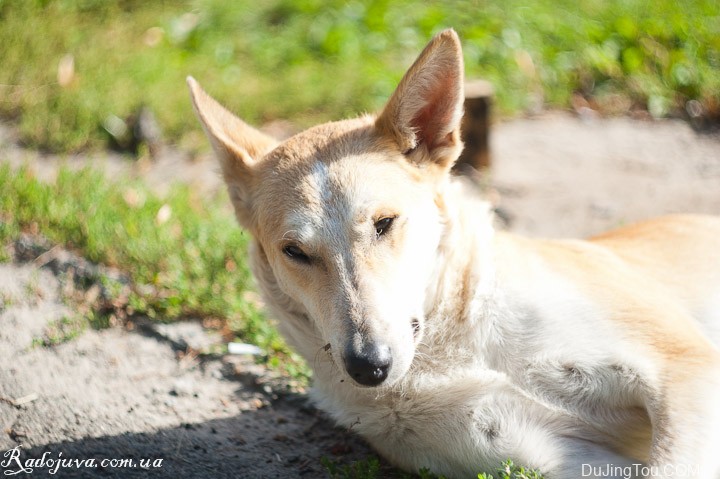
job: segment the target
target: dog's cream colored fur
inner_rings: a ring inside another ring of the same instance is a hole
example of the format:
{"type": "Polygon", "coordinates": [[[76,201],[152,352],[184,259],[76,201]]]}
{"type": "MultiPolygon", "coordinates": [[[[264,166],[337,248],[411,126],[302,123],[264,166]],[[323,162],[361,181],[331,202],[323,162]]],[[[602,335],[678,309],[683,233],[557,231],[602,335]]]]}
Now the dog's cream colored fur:
{"type": "Polygon", "coordinates": [[[426,467],[448,477],[473,477],[507,459],[542,470],[549,478],[626,477],[620,466],[643,463],[652,467],[653,477],[720,477],[720,219],[694,216],[668,217],[615,231],[586,241],[531,240],[492,230],[489,208],[471,198],[448,172],[461,150],[459,131],[463,98],[463,66],[459,39],[451,30],[435,36],[406,75],[380,115],[319,125],[280,143],[255,130],[222,108],[189,78],[195,108],[219,158],[239,222],[254,235],[251,257],[257,282],[285,337],[314,369],[314,398],[337,422],[364,436],[383,456],[408,471],[426,467]],[[381,343],[393,353],[387,380],[375,387],[360,387],[345,370],[343,354],[347,347],[381,343]],[[379,235],[375,226],[381,218],[395,218],[389,230],[379,235]],[[289,245],[307,257],[300,261],[285,249],[289,245]]]}

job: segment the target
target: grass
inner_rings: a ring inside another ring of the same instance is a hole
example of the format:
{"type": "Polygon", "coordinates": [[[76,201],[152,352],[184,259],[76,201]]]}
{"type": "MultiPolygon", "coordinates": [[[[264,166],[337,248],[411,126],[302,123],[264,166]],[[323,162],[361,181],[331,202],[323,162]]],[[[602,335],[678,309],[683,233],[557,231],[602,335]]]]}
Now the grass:
{"type": "Polygon", "coordinates": [[[648,109],[654,116],[694,114],[720,118],[720,4],[714,0],[564,0],[527,2],[516,0],[447,0],[439,2],[372,0],[366,2],[339,0],[270,0],[266,2],[213,0],[118,1],[92,0],[0,0],[0,115],[18,122],[23,140],[30,146],[65,151],[104,145],[109,138],[105,128],[109,118],[129,118],[144,104],[156,114],[168,140],[197,145],[201,140],[188,100],[183,78],[190,73],[233,110],[255,124],[285,118],[302,125],[379,109],[401,75],[432,34],[451,25],[463,39],[468,76],[488,78],[496,87],[499,110],[511,113],[533,108],[540,104],[566,108],[577,94],[605,112],[624,113],[635,108],[648,109]]]}
{"type": "MultiPolygon", "coordinates": [[[[331,479],[374,479],[392,477],[400,479],[446,479],[444,475],[437,476],[427,469],[421,469],[418,475],[413,475],[401,472],[391,472],[383,471],[380,461],[374,456],[363,460],[356,461],[351,464],[342,464],[323,457],[321,461],[331,479]]],[[[515,465],[512,460],[507,460],[495,471],[495,475],[487,473],[477,473],[477,479],[545,479],[539,471],[531,470],[515,465]]]]}
{"type": "Polygon", "coordinates": [[[539,471],[533,470],[529,470],[521,466],[516,466],[511,460],[507,460],[501,467],[496,470],[496,476],[484,473],[478,474],[478,479],[542,479],[545,477],[539,471]]]}
{"type": "MultiPolygon", "coordinates": [[[[251,279],[246,260],[247,237],[237,226],[224,195],[208,199],[198,197],[186,187],[175,186],[165,198],[158,197],[140,183],[127,180],[121,183],[106,180],[101,173],[87,169],[75,173],[62,168],[55,182],[41,182],[27,170],[13,171],[8,165],[0,165],[0,245],[6,245],[25,231],[38,232],[50,241],[73,249],[92,262],[119,268],[129,274],[133,287],[129,293],[120,295],[120,285],[109,282],[103,285],[115,298],[117,307],[125,314],[147,316],[165,321],[191,317],[221,320],[239,339],[256,344],[268,352],[271,364],[300,377],[307,373],[304,366],[290,351],[247,294],[251,289],[251,279]]],[[[42,343],[54,344],[73,335],[80,329],[75,319],[55,324],[42,343]]],[[[104,311],[90,310],[86,315],[93,325],[107,324],[107,318],[98,317],[104,311]]]]}
{"type": "Polygon", "coordinates": [[[88,325],[87,319],[80,315],[73,315],[62,317],[49,323],[45,328],[42,336],[34,338],[32,342],[32,346],[41,346],[46,347],[58,345],[72,340],[80,336],[86,329],[88,325]]]}
{"type": "Polygon", "coordinates": [[[362,460],[356,461],[350,464],[342,464],[323,457],[321,461],[331,479],[374,479],[379,477],[381,466],[380,462],[376,457],[372,457],[362,460]]]}

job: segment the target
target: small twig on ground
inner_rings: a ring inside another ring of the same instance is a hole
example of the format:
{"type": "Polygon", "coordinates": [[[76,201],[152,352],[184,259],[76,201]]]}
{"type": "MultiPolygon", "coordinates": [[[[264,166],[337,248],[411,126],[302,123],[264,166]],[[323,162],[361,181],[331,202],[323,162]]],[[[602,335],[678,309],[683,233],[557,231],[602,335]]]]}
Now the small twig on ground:
{"type": "Polygon", "coordinates": [[[0,396],[0,401],[4,402],[13,406],[18,407],[36,400],[40,397],[37,393],[31,393],[22,397],[15,399],[0,396]]]}
{"type": "Polygon", "coordinates": [[[51,248],[38,256],[32,261],[32,264],[37,267],[43,267],[53,259],[57,250],[60,249],[60,245],[56,245],[51,248]]]}

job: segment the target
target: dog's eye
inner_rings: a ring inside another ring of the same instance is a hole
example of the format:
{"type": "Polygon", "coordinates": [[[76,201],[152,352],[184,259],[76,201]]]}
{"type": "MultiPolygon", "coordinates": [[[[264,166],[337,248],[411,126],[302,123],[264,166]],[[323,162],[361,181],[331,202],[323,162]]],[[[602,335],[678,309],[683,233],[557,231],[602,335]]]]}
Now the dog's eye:
{"type": "Polygon", "coordinates": [[[393,217],[386,217],[379,220],[374,224],[375,230],[377,237],[384,236],[382,235],[386,234],[391,227],[395,218],[393,217]]]}
{"type": "Polygon", "coordinates": [[[288,245],[283,248],[283,253],[290,258],[295,261],[306,263],[310,263],[310,258],[296,245],[288,245]]]}

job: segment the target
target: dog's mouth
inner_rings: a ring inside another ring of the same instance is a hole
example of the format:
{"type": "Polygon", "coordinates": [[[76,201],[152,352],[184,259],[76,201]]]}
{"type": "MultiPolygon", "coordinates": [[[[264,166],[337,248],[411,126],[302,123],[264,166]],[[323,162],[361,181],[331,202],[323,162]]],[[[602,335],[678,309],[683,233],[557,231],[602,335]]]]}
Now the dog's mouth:
{"type": "Polygon", "coordinates": [[[413,339],[417,342],[419,339],[421,335],[422,329],[422,325],[420,319],[416,317],[415,317],[411,319],[411,324],[413,335],[413,339]]]}
{"type": "MultiPolygon", "coordinates": [[[[328,342],[320,348],[319,353],[324,353],[335,368],[341,369],[348,376],[356,386],[363,388],[381,388],[385,386],[391,386],[398,378],[392,379],[389,373],[391,368],[389,363],[381,365],[374,365],[373,361],[377,359],[360,357],[349,360],[347,356],[343,355],[336,357],[337,351],[333,343],[328,342]],[[364,363],[368,363],[366,368],[364,363]]],[[[423,328],[423,318],[420,314],[419,316],[411,317],[409,324],[412,332],[413,342],[417,345],[422,338],[423,328]]],[[[345,379],[341,379],[340,382],[345,382],[345,379]]]]}
{"type": "MultiPolygon", "coordinates": [[[[368,342],[359,347],[355,345],[346,347],[341,355],[341,364],[347,374],[357,386],[364,388],[376,388],[386,386],[392,386],[405,372],[399,373],[397,361],[393,361],[393,352],[388,344],[368,342]],[[392,369],[395,374],[391,374],[392,369]]],[[[421,316],[411,317],[409,324],[411,328],[413,341],[415,345],[421,340],[423,321],[421,316]]],[[[399,353],[404,349],[394,351],[396,360],[403,357],[399,353]]],[[[332,345],[326,344],[325,351],[329,350],[332,345]]],[[[400,366],[401,371],[407,368],[400,366]]],[[[406,347],[414,347],[407,345],[406,347]]]]}

